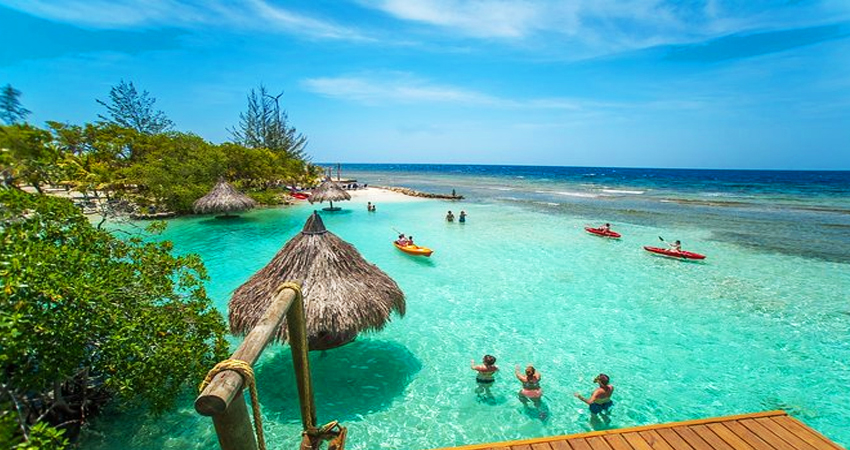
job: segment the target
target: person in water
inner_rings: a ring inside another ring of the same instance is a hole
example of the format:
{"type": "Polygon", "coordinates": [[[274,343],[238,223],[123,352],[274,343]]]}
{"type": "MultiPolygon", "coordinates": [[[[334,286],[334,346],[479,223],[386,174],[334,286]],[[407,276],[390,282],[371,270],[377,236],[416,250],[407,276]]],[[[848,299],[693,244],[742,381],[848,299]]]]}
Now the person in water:
{"type": "Polygon", "coordinates": [[[406,238],[404,234],[399,234],[399,236],[397,240],[395,241],[398,245],[403,246],[409,245],[410,241],[406,238]]]}
{"type": "Polygon", "coordinates": [[[614,388],[614,386],[610,384],[610,379],[606,374],[600,373],[593,381],[598,384],[598,386],[591,395],[590,398],[585,398],[578,393],[574,393],[574,396],[588,405],[592,416],[594,416],[604,412],[607,416],[608,411],[613,405],[611,398],[614,388]]]}
{"type": "Polygon", "coordinates": [[[374,204],[372,204],[369,211],[372,212],[376,212],[376,205],[374,204]]]}
{"type": "Polygon", "coordinates": [[[449,210],[446,216],[446,221],[449,222],[453,222],[454,220],[454,216],[452,212],[450,211],[449,210]]]}
{"type": "Polygon", "coordinates": [[[515,376],[522,384],[522,388],[518,393],[518,397],[523,404],[527,406],[530,399],[536,408],[540,408],[541,404],[542,390],[539,383],[541,378],[540,374],[531,364],[526,367],[524,375],[520,373],[520,366],[516,364],[515,371],[515,376]]]}
{"type": "Polygon", "coordinates": [[[459,215],[459,222],[461,223],[465,223],[467,214],[462,210],[459,215]]]}
{"type": "Polygon", "coordinates": [[[493,397],[489,389],[495,380],[494,375],[499,369],[495,364],[497,359],[493,356],[488,354],[483,357],[482,364],[476,365],[474,360],[471,360],[471,369],[477,371],[476,380],[478,386],[475,392],[479,394],[485,393],[486,396],[493,397]]]}
{"type": "Polygon", "coordinates": [[[372,206],[371,202],[367,202],[367,211],[371,212],[372,210],[372,206]]]}

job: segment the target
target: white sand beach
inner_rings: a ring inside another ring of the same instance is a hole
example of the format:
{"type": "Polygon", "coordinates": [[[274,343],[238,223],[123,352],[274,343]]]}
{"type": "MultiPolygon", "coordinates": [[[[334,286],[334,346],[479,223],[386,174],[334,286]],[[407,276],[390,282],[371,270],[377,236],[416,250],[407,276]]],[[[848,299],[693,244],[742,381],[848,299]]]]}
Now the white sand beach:
{"type": "Polygon", "coordinates": [[[355,190],[346,191],[351,195],[351,202],[356,203],[361,203],[365,205],[368,201],[378,206],[382,203],[406,202],[417,201],[425,201],[430,199],[410,196],[386,189],[375,187],[368,187],[355,190]]]}

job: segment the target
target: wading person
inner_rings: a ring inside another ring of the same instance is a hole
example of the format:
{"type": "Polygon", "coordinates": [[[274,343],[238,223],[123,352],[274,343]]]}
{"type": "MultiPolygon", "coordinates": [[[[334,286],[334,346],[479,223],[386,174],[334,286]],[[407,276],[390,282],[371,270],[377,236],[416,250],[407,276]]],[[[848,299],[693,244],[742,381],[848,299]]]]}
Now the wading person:
{"type": "Polygon", "coordinates": [[[611,398],[614,388],[614,386],[610,384],[610,379],[606,374],[600,373],[593,381],[598,384],[598,386],[591,395],[590,398],[585,398],[578,393],[574,393],[574,396],[588,405],[591,413],[594,417],[597,414],[603,413],[607,415],[609,410],[613,405],[611,398]]]}

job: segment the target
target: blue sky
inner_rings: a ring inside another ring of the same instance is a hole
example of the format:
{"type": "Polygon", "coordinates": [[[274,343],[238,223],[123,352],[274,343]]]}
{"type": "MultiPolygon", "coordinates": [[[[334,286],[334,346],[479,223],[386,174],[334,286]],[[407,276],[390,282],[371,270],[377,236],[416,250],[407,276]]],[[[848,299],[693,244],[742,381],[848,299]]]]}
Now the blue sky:
{"type": "Polygon", "coordinates": [[[20,89],[34,124],[50,120],[78,123],[95,121],[102,108],[94,99],[106,99],[110,88],[123,78],[150,92],[181,131],[190,131],[216,143],[227,140],[251,88],[263,83],[271,92],[285,92],[282,101],[292,125],[309,138],[308,153],[318,162],[469,163],[597,166],[807,169],[850,169],[850,1],[701,1],[607,0],[499,1],[413,0],[291,1],[253,0],[0,0],[0,82],[20,89]]]}

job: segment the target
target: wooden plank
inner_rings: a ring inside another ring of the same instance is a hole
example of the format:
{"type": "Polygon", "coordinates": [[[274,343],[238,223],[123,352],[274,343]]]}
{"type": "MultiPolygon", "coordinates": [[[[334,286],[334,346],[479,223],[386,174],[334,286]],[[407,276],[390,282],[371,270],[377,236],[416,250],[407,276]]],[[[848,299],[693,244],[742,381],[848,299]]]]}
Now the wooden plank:
{"type": "Polygon", "coordinates": [[[672,447],[676,450],[692,450],[694,449],[675,432],[672,429],[668,428],[666,429],[661,429],[657,430],[658,434],[672,447]]]}
{"type": "Polygon", "coordinates": [[[612,448],[606,443],[604,438],[600,436],[595,436],[586,439],[588,443],[593,450],[612,450],[612,448]]]}
{"type": "Polygon", "coordinates": [[[683,439],[689,445],[696,450],[714,450],[712,446],[707,443],[693,430],[689,427],[675,427],[670,429],[673,431],[683,439]]]}
{"type": "Polygon", "coordinates": [[[557,440],[559,441],[555,441],[549,442],[549,444],[553,450],[571,450],[571,448],[568,443],[564,440],[557,440]]]}
{"type": "Polygon", "coordinates": [[[714,450],[735,450],[730,445],[705,425],[695,425],[689,429],[695,432],[698,436],[709,444],[714,450]]]}
{"type": "Polygon", "coordinates": [[[787,442],[798,450],[815,450],[815,448],[799,437],[785,428],[780,424],[769,418],[753,419],[787,442]]]}
{"type": "MultiPolygon", "coordinates": [[[[482,450],[494,447],[511,447],[515,445],[525,444],[529,444],[537,442],[549,442],[561,440],[569,440],[581,437],[585,438],[593,436],[603,435],[620,434],[626,432],[638,432],[678,426],[686,426],[717,423],[742,418],[756,418],[780,416],[787,416],[786,412],[779,410],[762,412],[709,418],[633,427],[626,429],[613,429],[589,432],[570,435],[562,435],[539,438],[518,440],[502,442],[473,444],[456,447],[447,447],[433,450],[482,450]]],[[[834,447],[838,450],[845,450],[838,447],[834,447]]]]}
{"type": "Polygon", "coordinates": [[[796,448],[789,444],[765,427],[751,419],[747,420],[741,420],[737,422],[745,427],[777,450],[796,450],[796,448]]]}
{"type": "Polygon", "coordinates": [[[525,444],[519,444],[517,445],[510,446],[511,450],[531,450],[531,445],[525,444]]]}
{"type": "Polygon", "coordinates": [[[583,438],[573,438],[567,440],[568,444],[572,447],[573,450],[592,450],[588,442],[583,438]]]}
{"type": "Polygon", "coordinates": [[[531,446],[532,450],[552,450],[549,443],[537,443],[531,444],[531,446]]]}
{"type": "Polygon", "coordinates": [[[650,446],[654,450],[674,450],[657,432],[656,430],[647,430],[647,431],[638,432],[650,446]]]}
{"type": "Polygon", "coordinates": [[[651,446],[639,433],[635,432],[629,432],[627,433],[622,433],[621,435],[631,447],[635,450],[653,450],[651,446]]]}
{"type": "Polygon", "coordinates": [[[770,445],[743,426],[737,421],[723,422],[722,424],[757,450],[774,450],[770,445]]]}
{"type": "Polygon", "coordinates": [[[707,424],[706,427],[708,428],[716,434],[723,440],[736,450],[754,450],[752,446],[751,446],[721,423],[707,424]]]}
{"type": "Polygon", "coordinates": [[[822,435],[801,422],[786,415],[787,416],[774,418],[774,421],[778,423],[788,430],[796,435],[812,446],[820,450],[845,450],[822,435]]]}
{"type": "Polygon", "coordinates": [[[614,450],[634,450],[624,438],[619,434],[613,434],[604,437],[608,445],[614,450]]]}

